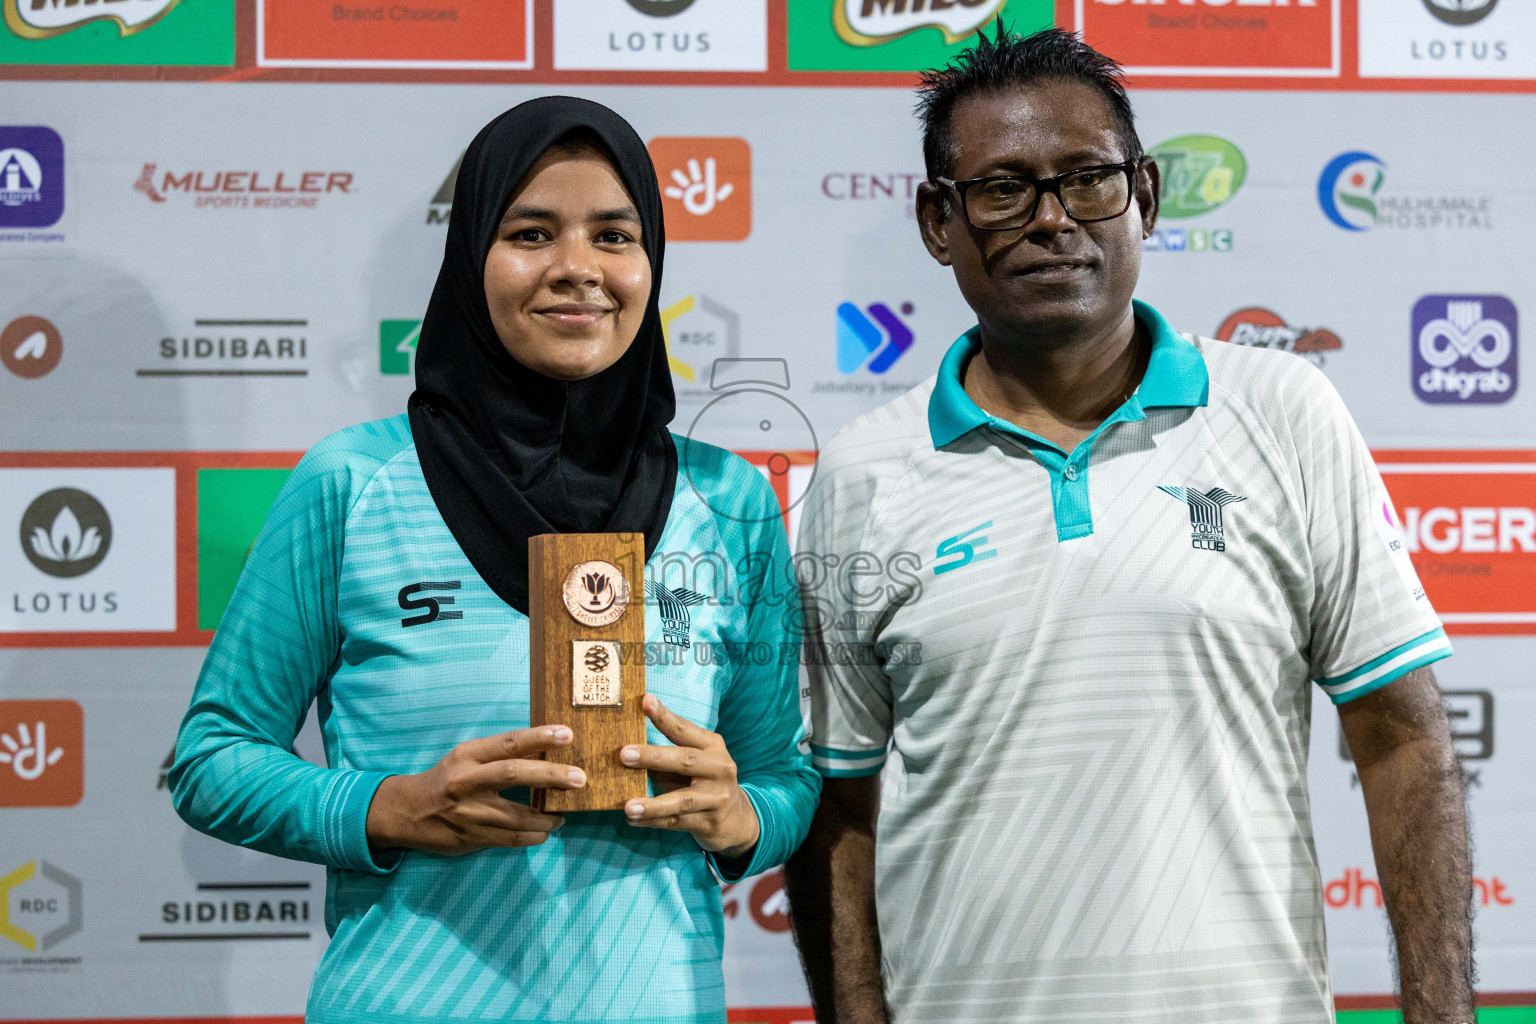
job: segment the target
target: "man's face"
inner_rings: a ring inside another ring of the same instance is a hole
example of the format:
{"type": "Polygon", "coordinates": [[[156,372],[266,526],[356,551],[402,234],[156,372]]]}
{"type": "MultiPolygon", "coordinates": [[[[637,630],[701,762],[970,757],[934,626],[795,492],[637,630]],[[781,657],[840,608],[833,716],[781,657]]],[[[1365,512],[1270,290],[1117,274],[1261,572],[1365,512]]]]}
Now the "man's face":
{"type": "MultiPolygon", "coordinates": [[[[1127,213],[1110,220],[1079,224],[1066,215],[1056,195],[1042,195],[1031,221],[1017,229],[999,232],[974,229],[964,219],[957,194],[949,190],[947,215],[939,186],[922,185],[917,210],[925,244],[938,262],[953,267],[958,285],[982,326],[995,336],[1055,335],[1064,343],[1114,326],[1125,315],[1139,275],[1142,241],[1156,225],[1158,178],[1156,164],[1147,160],[1136,175],[1134,196],[1127,213]]],[[[950,177],[955,180],[1003,175],[1043,178],[1084,167],[1120,163],[1129,157],[1117,136],[1110,106],[1095,87],[1075,81],[1046,81],[1028,86],[966,97],[953,108],[951,126],[959,154],[950,177]]]]}

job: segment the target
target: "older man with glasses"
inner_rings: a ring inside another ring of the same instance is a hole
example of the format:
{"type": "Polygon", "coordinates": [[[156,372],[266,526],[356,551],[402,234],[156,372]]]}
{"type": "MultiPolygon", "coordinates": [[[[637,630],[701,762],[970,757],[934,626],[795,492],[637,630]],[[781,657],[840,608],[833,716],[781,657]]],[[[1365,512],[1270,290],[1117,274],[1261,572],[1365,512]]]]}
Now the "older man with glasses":
{"type": "Polygon", "coordinates": [[[953,343],[935,379],[844,428],[826,449],[804,508],[799,547],[836,573],[836,585],[805,593],[814,759],[826,782],[810,837],[788,867],[793,918],[820,1022],[1133,1022],[1322,1024],[1333,1019],[1320,886],[1305,783],[1313,682],[1336,704],[1360,777],[1409,1022],[1472,1022],[1469,858],[1462,782],[1430,664],[1451,650],[1408,560],[1389,501],[1365,444],[1330,383],[1304,359],[1181,335],[1133,293],[1158,206],[1159,168],[1143,155],[1117,65],[1064,32],[1012,38],[999,31],[924,81],[920,103],[928,177],[916,204],[924,244],[954,275],[979,324],[953,343]],[[921,587],[874,586],[868,570],[906,552],[922,559],[921,587]]]}

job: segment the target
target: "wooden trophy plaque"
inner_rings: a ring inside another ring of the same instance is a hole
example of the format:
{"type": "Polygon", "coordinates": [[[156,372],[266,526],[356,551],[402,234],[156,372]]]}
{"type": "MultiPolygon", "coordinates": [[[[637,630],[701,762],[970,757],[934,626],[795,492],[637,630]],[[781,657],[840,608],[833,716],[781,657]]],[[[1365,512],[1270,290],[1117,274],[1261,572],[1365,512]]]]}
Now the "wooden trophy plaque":
{"type": "Polygon", "coordinates": [[[623,766],[618,753],[625,744],[645,744],[647,719],[640,704],[645,693],[645,657],[644,543],[641,533],[615,534],[546,534],[529,538],[530,720],[532,726],[565,724],[574,732],[572,744],[544,753],[545,760],[580,767],[587,773],[587,786],[576,790],[533,788],[532,807],[549,812],[619,810],[629,799],[647,797],[647,771],[623,766]]]}

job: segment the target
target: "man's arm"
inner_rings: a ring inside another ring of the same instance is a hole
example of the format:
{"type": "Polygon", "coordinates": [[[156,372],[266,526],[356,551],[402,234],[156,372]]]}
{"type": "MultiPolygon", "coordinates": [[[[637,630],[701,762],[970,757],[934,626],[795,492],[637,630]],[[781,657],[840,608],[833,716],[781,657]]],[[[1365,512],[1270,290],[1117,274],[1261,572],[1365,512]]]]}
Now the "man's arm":
{"type": "Polygon", "coordinates": [[[878,812],[879,776],[824,780],[821,800],[804,843],[784,866],[793,928],[819,1024],[886,1024],[874,890],[875,852],[875,824],[878,812]]]}
{"type": "Polygon", "coordinates": [[[1339,707],[1342,727],[1354,759],[1365,800],[1375,860],[1396,946],[1404,1024],[1457,1024],[1474,1021],[1470,859],[1463,775],[1453,749],[1447,719],[1432,670],[1427,666],[1414,670],[1383,688],[1339,707]]]}

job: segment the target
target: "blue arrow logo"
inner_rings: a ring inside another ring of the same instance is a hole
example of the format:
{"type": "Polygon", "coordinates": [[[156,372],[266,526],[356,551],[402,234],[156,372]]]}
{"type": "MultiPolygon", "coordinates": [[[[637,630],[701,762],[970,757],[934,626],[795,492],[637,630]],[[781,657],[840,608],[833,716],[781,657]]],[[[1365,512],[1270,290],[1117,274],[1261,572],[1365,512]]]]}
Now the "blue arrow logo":
{"type": "MultiPolygon", "coordinates": [[[[849,375],[862,367],[875,374],[884,374],[913,345],[914,334],[885,303],[873,303],[864,312],[850,302],[842,302],[837,309],[836,359],[839,372],[849,375]]],[[[903,303],[902,314],[910,315],[913,310],[911,303],[903,303]]]]}

